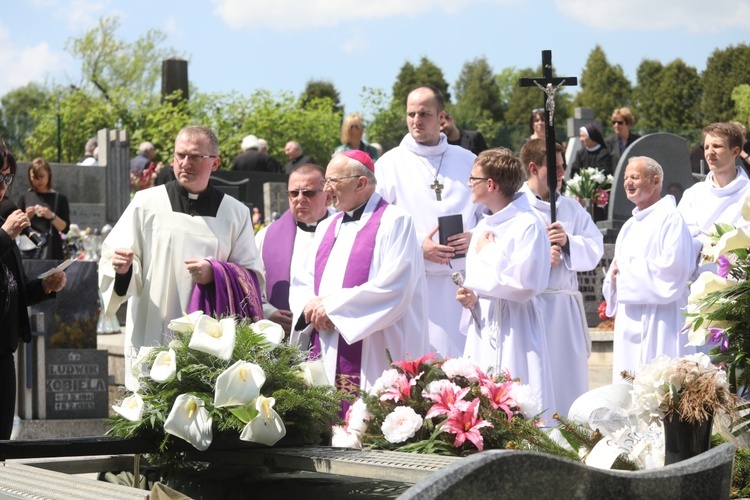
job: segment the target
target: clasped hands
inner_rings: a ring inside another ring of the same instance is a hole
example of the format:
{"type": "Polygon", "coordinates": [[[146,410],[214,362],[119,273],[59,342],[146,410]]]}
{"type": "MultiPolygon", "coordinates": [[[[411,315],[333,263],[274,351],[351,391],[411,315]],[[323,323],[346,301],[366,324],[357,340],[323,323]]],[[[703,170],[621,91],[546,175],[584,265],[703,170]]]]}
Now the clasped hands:
{"type": "Polygon", "coordinates": [[[319,331],[324,331],[333,328],[334,325],[326,313],[322,298],[316,297],[308,302],[304,309],[304,316],[307,323],[312,324],[315,329],[319,331]]]}

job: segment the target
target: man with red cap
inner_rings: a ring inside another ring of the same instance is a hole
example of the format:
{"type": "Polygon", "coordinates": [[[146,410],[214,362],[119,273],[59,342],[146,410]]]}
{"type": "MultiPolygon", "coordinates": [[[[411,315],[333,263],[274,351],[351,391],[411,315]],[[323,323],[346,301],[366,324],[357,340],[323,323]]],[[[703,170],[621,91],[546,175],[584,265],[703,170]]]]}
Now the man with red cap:
{"type": "Polygon", "coordinates": [[[361,389],[368,389],[389,365],[386,348],[394,360],[421,356],[427,352],[425,279],[422,252],[415,233],[412,218],[400,208],[389,204],[375,193],[376,181],[372,159],[365,153],[355,149],[334,155],[326,170],[325,191],[330,195],[334,206],[340,213],[321,222],[302,268],[296,270],[290,292],[290,303],[294,318],[292,340],[312,349],[312,356],[321,355],[328,382],[338,388],[356,393],[361,389]]]}

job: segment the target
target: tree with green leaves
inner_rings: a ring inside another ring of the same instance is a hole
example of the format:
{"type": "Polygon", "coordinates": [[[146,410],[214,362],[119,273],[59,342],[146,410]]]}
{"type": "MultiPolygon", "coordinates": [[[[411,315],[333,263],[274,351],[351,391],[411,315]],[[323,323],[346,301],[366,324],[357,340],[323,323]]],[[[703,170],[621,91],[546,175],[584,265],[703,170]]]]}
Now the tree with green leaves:
{"type": "Polygon", "coordinates": [[[367,136],[369,141],[378,143],[387,151],[397,146],[408,131],[406,125],[405,101],[400,105],[395,102],[392,97],[380,89],[366,87],[362,95],[363,103],[366,115],[374,117],[368,125],[367,136]]]}
{"type": "Polygon", "coordinates": [[[637,129],[667,131],[679,133],[684,130],[700,128],[700,106],[702,90],[700,78],[696,69],[686,64],[679,58],[664,66],[659,61],[647,60],[642,61],[637,70],[638,82],[633,91],[634,110],[636,114],[637,129]]]}
{"type": "Polygon", "coordinates": [[[643,59],[639,65],[636,71],[637,84],[633,90],[632,97],[633,113],[635,117],[634,131],[660,128],[661,122],[660,107],[656,97],[661,82],[664,68],[661,62],[655,60],[643,59]]]}
{"type": "Polygon", "coordinates": [[[734,88],[732,92],[731,97],[734,102],[735,116],[736,120],[746,124],[746,126],[750,126],[750,84],[742,84],[734,88]]]}
{"type": "Polygon", "coordinates": [[[340,95],[331,81],[319,80],[309,80],[306,85],[305,89],[300,97],[300,106],[304,108],[315,99],[329,98],[332,103],[332,110],[343,114],[344,109],[340,102],[340,95]]]}
{"type": "Polygon", "coordinates": [[[735,87],[750,82],[750,45],[744,44],[715,50],[707,60],[706,68],[701,76],[703,91],[703,96],[701,104],[701,109],[705,123],[732,121],[735,116],[734,103],[731,96],[735,87]]]}
{"type": "Polygon", "coordinates": [[[595,118],[601,119],[603,123],[607,123],[605,135],[613,130],[607,121],[613,110],[630,104],[631,98],[631,85],[620,65],[610,65],[602,48],[597,44],[589,56],[579,81],[581,90],[576,97],[574,101],[576,107],[593,108],[595,118]]]}
{"type": "Polygon", "coordinates": [[[419,65],[415,67],[408,61],[403,65],[397,77],[392,90],[393,103],[398,105],[405,106],[406,100],[411,90],[420,85],[430,85],[438,89],[442,94],[446,103],[450,103],[451,96],[448,90],[448,84],[441,69],[426,57],[422,57],[419,65]]]}
{"type": "Polygon", "coordinates": [[[8,146],[14,153],[17,159],[30,160],[26,156],[24,140],[32,131],[37,123],[31,111],[44,107],[50,98],[48,90],[39,84],[32,82],[25,86],[14,89],[4,95],[0,101],[2,105],[2,113],[0,121],[0,134],[8,146]]]}
{"type": "Polygon", "coordinates": [[[455,86],[456,92],[456,104],[450,109],[459,128],[478,130],[489,137],[495,137],[497,128],[503,119],[504,109],[500,96],[500,92],[493,71],[486,58],[482,57],[465,63],[460,74],[455,86]]]}

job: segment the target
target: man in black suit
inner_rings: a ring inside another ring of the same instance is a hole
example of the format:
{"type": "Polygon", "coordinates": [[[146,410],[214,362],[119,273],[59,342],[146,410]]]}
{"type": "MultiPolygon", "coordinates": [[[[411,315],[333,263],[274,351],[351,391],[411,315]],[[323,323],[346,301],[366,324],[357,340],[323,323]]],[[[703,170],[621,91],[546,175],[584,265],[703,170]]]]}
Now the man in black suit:
{"type": "Polygon", "coordinates": [[[298,166],[305,164],[315,164],[315,160],[309,155],[304,155],[300,143],[296,141],[288,141],[285,146],[285,154],[289,160],[284,167],[284,173],[289,174],[298,166]]]}
{"type": "Polygon", "coordinates": [[[243,140],[241,146],[243,152],[236,156],[232,162],[232,170],[254,171],[261,172],[278,172],[282,169],[279,163],[276,159],[261,151],[261,144],[258,138],[254,135],[248,135],[243,140]]]}
{"type": "Polygon", "coordinates": [[[480,132],[468,130],[460,130],[455,124],[454,119],[450,113],[446,112],[445,119],[440,126],[440,131],[446,135],[449,144],[453,145],[457,145],[472,152],[477,155],[488,148],[484,138],[480,132]]]}
{"type": "Polygon", "coordinates": [[[623,107],[614,110],[612,117],[612,123],[615,131],[614,135],[605,138],[605,145],[611,154],[612,166],[612,173],[614,174],[622,154],[627,147],[642,136],[630,132],[634,122],[633,114],[628,107],[623,107]]]}

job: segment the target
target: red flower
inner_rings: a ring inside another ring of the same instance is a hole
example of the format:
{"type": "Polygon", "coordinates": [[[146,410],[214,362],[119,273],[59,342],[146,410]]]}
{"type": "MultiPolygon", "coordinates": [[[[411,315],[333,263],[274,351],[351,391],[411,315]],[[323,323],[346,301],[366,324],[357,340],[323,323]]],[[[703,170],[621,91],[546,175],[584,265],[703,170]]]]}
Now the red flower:
{"type": "Polygon", "coordinates": [[[602,301],[598,307],[598,312],[599,316],[602,320],[606,320],[613,319],[606,315],[607,304],[606,301],[602,301]]]}
{"type": "Polygon", "coordinates": [[[425,355],[415,360],[414,359],[398,361],[393,362],[392,366],[399,368],[404,372],[412,376],[416,376],[419,371],[419,365],[428,363],[436,358],[436,351],[425,355]]]}

